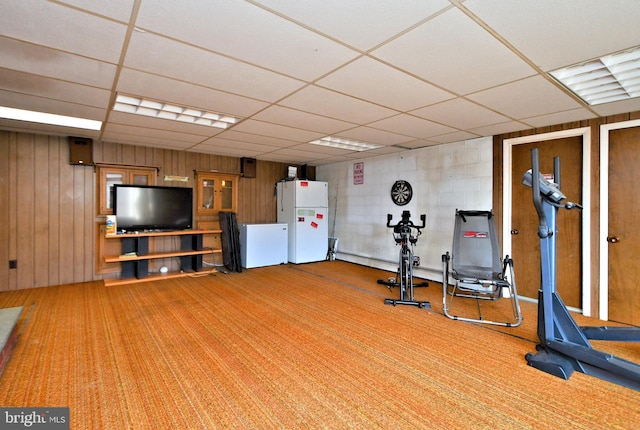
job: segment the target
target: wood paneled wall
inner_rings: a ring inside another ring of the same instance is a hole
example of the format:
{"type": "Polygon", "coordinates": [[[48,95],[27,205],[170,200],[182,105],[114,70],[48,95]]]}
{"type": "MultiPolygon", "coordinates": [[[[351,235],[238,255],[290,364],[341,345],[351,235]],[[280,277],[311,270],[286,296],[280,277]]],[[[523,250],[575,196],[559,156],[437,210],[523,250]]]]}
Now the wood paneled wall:
{"type": "MultiPolygon", "coordinates": [[[[93,166],[70,165],[68,139],[64,137],[0,131],[0,291],[82,282],[101,279],[96,273],[96,231],[98,223],[105,221],[97,215],[96,175],[93,166]],[[9,260],[17,260],[17,269],[9,269],[9,260]]],[[[94,162],[99,163],[158,167],[157,184],[195,187],[194,170],[214,170],[227,173],[240,173],[240,158],[121,144],[94,142],[94,162]],[[189,183],[173,183],[163,181],[164,175],[189,176],[189,183]]],[[[256,165],[256,178],[241,178],[239,182],[238,223],[267,223],[276,221],[276,199],[274,193],[275,183],[285,177],[287,164],[257,160],[256,165]]]]}

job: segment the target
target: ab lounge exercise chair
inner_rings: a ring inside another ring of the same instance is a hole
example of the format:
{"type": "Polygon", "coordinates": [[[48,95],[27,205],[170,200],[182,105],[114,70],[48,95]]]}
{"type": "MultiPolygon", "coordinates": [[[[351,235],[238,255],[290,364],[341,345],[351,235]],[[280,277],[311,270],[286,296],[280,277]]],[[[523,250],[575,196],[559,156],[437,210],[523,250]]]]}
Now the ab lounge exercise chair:
{"type": "Polygon", "coordinates": [[[492,211],[468,211],[456,210],[452,254],[446,253],[442,255],[443,269],[443,312],[450,319],[512,327],[517,327],[522,321],[514,275],[513,260],[507,256],[502,260],[498,243],[494,219],[492,211]],[[481,303],[487,301],[495,301],[502,298],[511,300],[511,308],[507,314],[503,312],[490,312],[497,319],[506,319],[506,321],[496,321],[484,318],[481,303]],[[475,299],[478,317],[469,317],[450,314],[454,298],[475,299]]]}

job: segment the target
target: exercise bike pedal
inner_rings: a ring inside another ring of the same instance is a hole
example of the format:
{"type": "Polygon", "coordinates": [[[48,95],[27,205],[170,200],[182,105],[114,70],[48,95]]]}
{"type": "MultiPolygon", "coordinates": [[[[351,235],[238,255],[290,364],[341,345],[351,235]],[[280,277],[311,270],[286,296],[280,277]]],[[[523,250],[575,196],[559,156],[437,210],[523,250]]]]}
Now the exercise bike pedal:
{"type": "Polygon", "coordinates": [[[386,285],[390,290],[395,287],[399,286],[399,283],[394,279],[396,278],[390,278],[387,280],[378,280],[377,283],[382,285],[386,285]]]}

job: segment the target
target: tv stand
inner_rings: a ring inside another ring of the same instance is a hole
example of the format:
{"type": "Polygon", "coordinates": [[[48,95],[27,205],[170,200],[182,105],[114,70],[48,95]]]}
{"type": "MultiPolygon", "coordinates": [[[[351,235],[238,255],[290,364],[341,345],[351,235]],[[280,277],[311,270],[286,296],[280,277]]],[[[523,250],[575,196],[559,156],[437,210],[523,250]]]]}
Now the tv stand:
{"type": "Polygon", "coordinates": [[[105,286],[110,286],[183,277],[202,271],[203,262],[202,258],[204,254],[222,253],[222,249],[203,249],[203,234],[220,234],[222,230],[178,230],[174,231],[142,231],[134,233],[126,233],[104,236],[108,239],[122,239],[122,255],[105,257],[105,262],[109,263],[120,262],[122,267],[120,278],[109,278],[104,280],[105,286]],[[179,250],[167,252],[149,253],[149,239],[168,236],[179,236],[181,245],[179,250]],[[149,260],[174,257],[180,258],[180,271],[171,273],[149,274],[149,260]]]}

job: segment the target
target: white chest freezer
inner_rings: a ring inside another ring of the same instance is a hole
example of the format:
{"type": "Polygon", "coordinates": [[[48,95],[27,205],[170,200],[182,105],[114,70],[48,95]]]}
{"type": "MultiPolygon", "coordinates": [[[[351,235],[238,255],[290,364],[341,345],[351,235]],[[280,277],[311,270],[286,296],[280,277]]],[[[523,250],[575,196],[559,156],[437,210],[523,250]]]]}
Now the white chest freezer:
{"type": "Polygon", "coordinates": [[[288,224],[284,223],[277,223],[275,224],[240,224],[240,239],[241,263],[243,268],[250,268],[282,264],[288,263],[288,224]]]}

